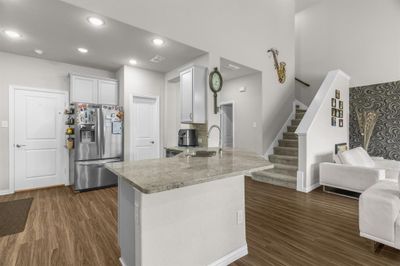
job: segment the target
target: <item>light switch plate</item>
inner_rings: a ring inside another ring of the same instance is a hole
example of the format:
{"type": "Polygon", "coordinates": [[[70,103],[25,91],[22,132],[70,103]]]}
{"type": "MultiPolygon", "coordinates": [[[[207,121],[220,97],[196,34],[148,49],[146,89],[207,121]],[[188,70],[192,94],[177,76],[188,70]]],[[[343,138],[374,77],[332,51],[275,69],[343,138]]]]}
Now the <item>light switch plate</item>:
{"type": "Polygon", "coordinates": [[[257,123],[255,122],[253,122],[253,128],[256,128],[257,127],[257,123]]]}
{"type": "Polygon", "coordinates": [[[9,124],[8,125],[8,121],[1,121],[1,127],[4,128],[8,128],[9,124]]]}
{"type": "Polygon", "coordinates": [[[237,213],[237,223],[238,225],[243,223],[244,221],[244,215],[243,210],[238,210],[237,213]]]}

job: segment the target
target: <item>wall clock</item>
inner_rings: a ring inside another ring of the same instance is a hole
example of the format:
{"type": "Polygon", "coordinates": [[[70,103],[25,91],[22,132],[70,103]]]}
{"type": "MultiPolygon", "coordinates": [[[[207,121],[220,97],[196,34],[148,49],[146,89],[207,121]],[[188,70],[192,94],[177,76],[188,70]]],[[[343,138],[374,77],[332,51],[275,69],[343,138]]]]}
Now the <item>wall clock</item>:
{"type": "Polygon", "coordinates": [[[217,98],[217,93],[221,91],[223,83],[223,79],[222,76],[217,67],[215,67],[213,71],[210,73],[209,78],[209,84],[210,88],[214,95],[214,113],[216,114],[218,113],[217,98]]]}

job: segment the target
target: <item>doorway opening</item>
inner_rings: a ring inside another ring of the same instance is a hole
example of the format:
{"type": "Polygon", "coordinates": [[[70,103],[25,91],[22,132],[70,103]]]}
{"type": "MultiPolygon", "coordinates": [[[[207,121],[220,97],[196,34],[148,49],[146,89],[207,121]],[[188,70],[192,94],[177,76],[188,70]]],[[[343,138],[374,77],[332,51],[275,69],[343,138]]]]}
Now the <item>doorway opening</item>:
{"type": "Polygon", "coordinates": [[[222,147],[225,148],[234,148],[234,104],[235,103],[231,102],[220,103],[220,107],[221,139],[222,147]]]}

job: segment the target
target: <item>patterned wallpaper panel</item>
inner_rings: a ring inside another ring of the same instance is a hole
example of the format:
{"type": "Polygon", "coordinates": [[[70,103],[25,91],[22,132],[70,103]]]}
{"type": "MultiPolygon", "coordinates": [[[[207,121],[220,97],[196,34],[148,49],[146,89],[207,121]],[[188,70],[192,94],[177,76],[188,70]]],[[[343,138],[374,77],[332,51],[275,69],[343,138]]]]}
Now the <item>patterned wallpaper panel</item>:
{"type": "Polygon", "coordinates": [[[351,88],[350,91],[350,148],[361,146],[361,136],[359,131],[357,119],[355,110],[363,111],[374,110],[378,111],[378,120],[371,138],[368,153],[372,156],[381,156],[387,159],[400,160],[400,81],[387,83],[351,88]]]}

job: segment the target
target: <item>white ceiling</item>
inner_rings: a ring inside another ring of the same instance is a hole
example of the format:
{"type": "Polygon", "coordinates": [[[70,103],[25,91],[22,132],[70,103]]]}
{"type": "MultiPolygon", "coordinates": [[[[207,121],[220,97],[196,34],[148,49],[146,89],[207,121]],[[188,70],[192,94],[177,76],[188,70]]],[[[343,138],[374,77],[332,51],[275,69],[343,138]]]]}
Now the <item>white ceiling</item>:
{"type": "Polygon", "coordinates": [[[87,18],[97,14],[65,3],[57,0],[0,0],[0,51],[7,52],[53,60],[73,64],[115,71],[125,64],[132,58],[136,59],[139,67],[161,72],[168,72],[184,64],[205,53],[204,51],[164,38],[165,44],[161,47],[157,47],[152,44],[153,38],[161,36],[136,28],[114,20],[99,16],[107,23],[102,28],[95,28],[87,22],[87,18]],[[4,35],[4,29],[11,29],[16,30],[22,34],[22,38],[18,40],[11,40],[4,35]],[[167,59],[159,63],[148,62],[156,55],[161,55],[167,59]],[[77,47],[85,47],[90,51],[84,55],[77,52],[77,47]],[[34,49],[42,49],[45,53],[40,56],[34,53],[34,49]]]}
{"type": "Polygon", "coordinates": [[[295,9],[296,13],[300,12],[315,4],[319,2],[321,2],[321,0],[295,0],[295,9]]]}
{"type": "Polygon", "coordinates": [[[227,59],[221,57],[220,62],[220,70],[222,77],[223,75],[223,80],[229,80],[237,78],[258,73],[262,73],[259,71],[254,69],[237,63],[227,59]],[[239,67],[239,69],[235,70],[230,69],[229,65],[233,65],[239,67]]]}

